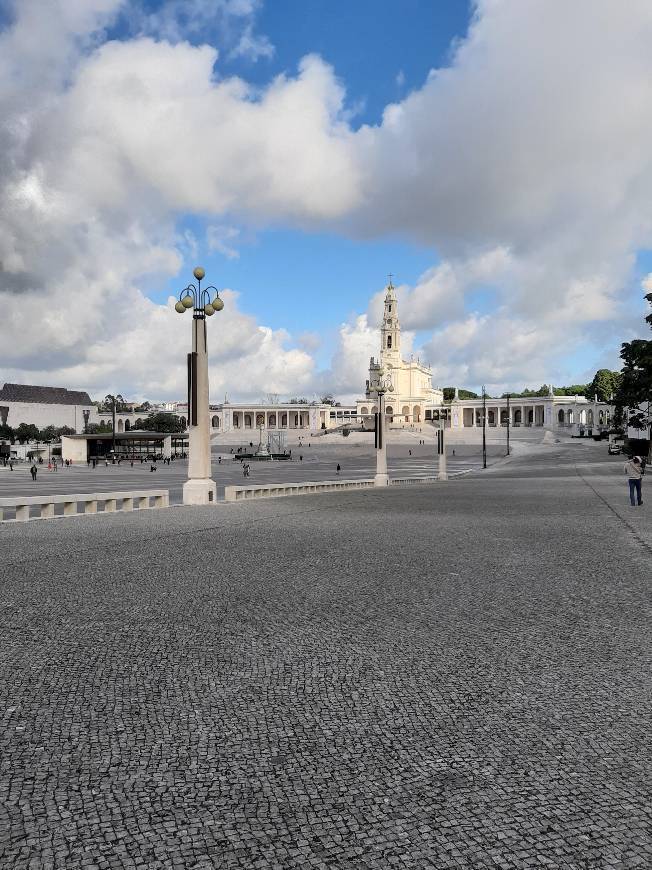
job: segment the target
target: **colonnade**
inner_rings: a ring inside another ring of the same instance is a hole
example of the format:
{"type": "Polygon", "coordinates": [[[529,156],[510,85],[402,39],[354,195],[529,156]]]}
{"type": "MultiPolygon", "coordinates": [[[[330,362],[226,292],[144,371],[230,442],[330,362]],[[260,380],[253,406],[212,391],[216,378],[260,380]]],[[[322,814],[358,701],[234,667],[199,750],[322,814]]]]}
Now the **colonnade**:
{"type": "Polygon", "coordinates": [[[232,428],[240,430],[254,430],[261,427],[268,429],[310,429],[310,411],[298,409],[261,410],[252,409],[250,410],[232,410],[232,428]]]}

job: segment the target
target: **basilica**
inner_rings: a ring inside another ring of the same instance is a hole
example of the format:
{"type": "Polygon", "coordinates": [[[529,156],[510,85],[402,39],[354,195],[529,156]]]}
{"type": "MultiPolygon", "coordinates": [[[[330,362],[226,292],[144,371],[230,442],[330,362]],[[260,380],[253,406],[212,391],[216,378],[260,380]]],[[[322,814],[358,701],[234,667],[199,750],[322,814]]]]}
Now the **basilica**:
{"type": "Polygon", "coordinates": [[[358,400],[356,404],[357,416],[364,421],[378,411],[377,403],[372,404],[377,397],[377,390],[380,380],[392,387],[385,397],[385,413],[391,423],[418,424],[426,420],[426,412],[443,406],[443,391],[432,387],[432,370],[419,361],[407,361],[402,358],[401,347],[401,329],[398,314],[398,304],[395,289],[390,280],[386,290],[380,340],[381,347],[379,359],[371,358],[365,395],[365,399],[358,400]]]}
{"type": "MultiPolygon", "coordinates": [[[[613,405],[583,396],[555,396],[551,387],[548,395],[506,399],[460,399],[457,388],[445,401],[442,389],[433,386],[433,371],[418,359],[404,360],[401,348],[401,331],[396,291],[390,280],[385,290],[383,317],[380,325],[379,358],[371,357],[364,396],[350,404],[297,401],[285,403],[226,402],[210,405],[211,436],[232,435],[237,439],[252,440],[256,431],[287,433],[299,438],[331,432],[374,428],[374,415],[379,409],[379,386],[388,387],[383,400],[388,428],[427,431],[428,426],[460,430],[507,427],[547,430],[582,435],[609,429],[613,414],[613,405]]],[[[5,384],[0,393],[0,423],[16,427],[21,424],[66,426],[78,433],[86,431],[88,423],[104,422],[113,426],[112,414],[101,412],[85,393],[58,388],[5,384]]],[[[132,410],[115,412],[116,433],[128,433],[137,423],[139,414],[132,410]]],[[[185,425],[187,418],[187,403],[177,402],[156,409],[175,413],[185,425]]]]}

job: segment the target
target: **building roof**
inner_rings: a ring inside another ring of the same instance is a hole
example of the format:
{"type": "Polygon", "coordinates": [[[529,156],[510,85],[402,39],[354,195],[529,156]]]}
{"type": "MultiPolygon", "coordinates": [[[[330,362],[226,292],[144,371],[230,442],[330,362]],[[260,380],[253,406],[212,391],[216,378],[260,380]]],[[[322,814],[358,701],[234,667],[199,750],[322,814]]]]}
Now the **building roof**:
{"type": "Polygon", "coordinates": [[[87,391],[73,391],[65,388],[5,383],[0,393],[0,401],[8,401],[41,404],[86,405],[93,405],[87,391]]]}
{"type": "MultiPolygon", "coordinates": [[[[144,430],[130,430],[126,432],[115,432],[115,441],[119,442],[133,440],[140,440],[161,441],[169,435],[174,439],[188,439],[188,432],[175,433],[167,432],[159,432],[144,430]]],[[[112,431],[107,433],[98,433],[78,434],[61,437],[75,440],[113,440],[113,435],[112,431]]]]}

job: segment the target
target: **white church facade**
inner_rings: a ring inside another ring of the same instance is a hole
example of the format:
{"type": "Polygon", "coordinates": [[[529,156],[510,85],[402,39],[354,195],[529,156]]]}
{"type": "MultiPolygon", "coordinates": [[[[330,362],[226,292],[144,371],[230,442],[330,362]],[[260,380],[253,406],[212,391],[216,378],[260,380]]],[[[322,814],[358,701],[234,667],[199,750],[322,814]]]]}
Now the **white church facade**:
{"type": "Polygon", "coordinates": [[[385,383],[390,382],[393,390],[385,394],[384,402],[388,428],[421,429],[425,424],[460,430],[468,428],[481,428],[483,424],[483,407],[486,413],[486,426],[490,428],[506,427],[556,430],[579,434],[584,431],[596,431],[609,427],[613,416],[613,405],[583,396],[554,396],[551,386],[548,395],[540,397],[485,399],[460,399],[457,388],[451,401],[445,401],[442,389],[433,387],[431,369],[419,361],[405,361],[401,352],[401,332],[395,288],[390,281],[385,293],[383,317],[380,332],[380,355],[378,359],[371,358],[364,399],[358,400],[356,404],[358,418],[366,428],[373,427],[374,414],[378,411],[378,394],[376,390],[381,376],[385,383]]]}
{"type": "MultiPolygon", "coordinates": [[[[426,431],[423,427],[442,426],[455,430],[482,428],[483,399],[460,399],[456,389],[453,399],[445,402],[442,388],[433,387],[433,371],[419,360],[405,360],[402,355],[400,322],[396,292],[390,280],[385,292],[383,316],[380,326],[380,355],[371,358],[364,397],[352,404],[336,405],[321,403],[219,403],[210,405],[211,435],[230,434],[237,440],[253,441],[260,430],[292,432],[300,437],[329,430],[349,428],[373,429],[375,413],[379,410],[377,388],[381,376],[385,383],[391,382],[392,391],[385,394],[384,403],[388,427],[426,431]]],[[[554,396],[551,389],[547,396],[538,397],[486,399],[486,425],[490,429],[509,426],[582,434],[609,428],[613,418],[614,405],[580,396],[554,396]]],[[[16,427],[21,423],[35,423],[38,427],[67,425],[76,432],[83,432],[89,423],[112,422],[112,414],[99,412],[87,393],[58,388],[5,384],[0,393],[0,423],[16,427]]],[[[115,415],[117,433],[129,432],[143,413],[125,411],[115,415]]],[[[174,403],[152,410],[169,410],[186,423],[187,404],[174,403]]]]}

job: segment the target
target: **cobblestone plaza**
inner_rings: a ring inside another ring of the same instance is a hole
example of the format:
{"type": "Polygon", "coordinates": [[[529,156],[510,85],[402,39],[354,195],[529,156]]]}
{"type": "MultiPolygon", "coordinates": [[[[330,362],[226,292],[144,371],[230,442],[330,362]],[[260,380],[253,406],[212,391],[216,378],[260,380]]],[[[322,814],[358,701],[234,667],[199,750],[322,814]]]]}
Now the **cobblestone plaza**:
{"type": "Polygon", "coordinates": [[[623,868],[651,866],[649,720],[649,587],[652,539],[647,509],[629,509],[619,459],[607,459],[604,445],[560,444],[543,457],[525,457],[446,483],[242,504],[0,525],[2,600],[0,776],[0,866],[10,868],[479,868],[623,868]]]}

